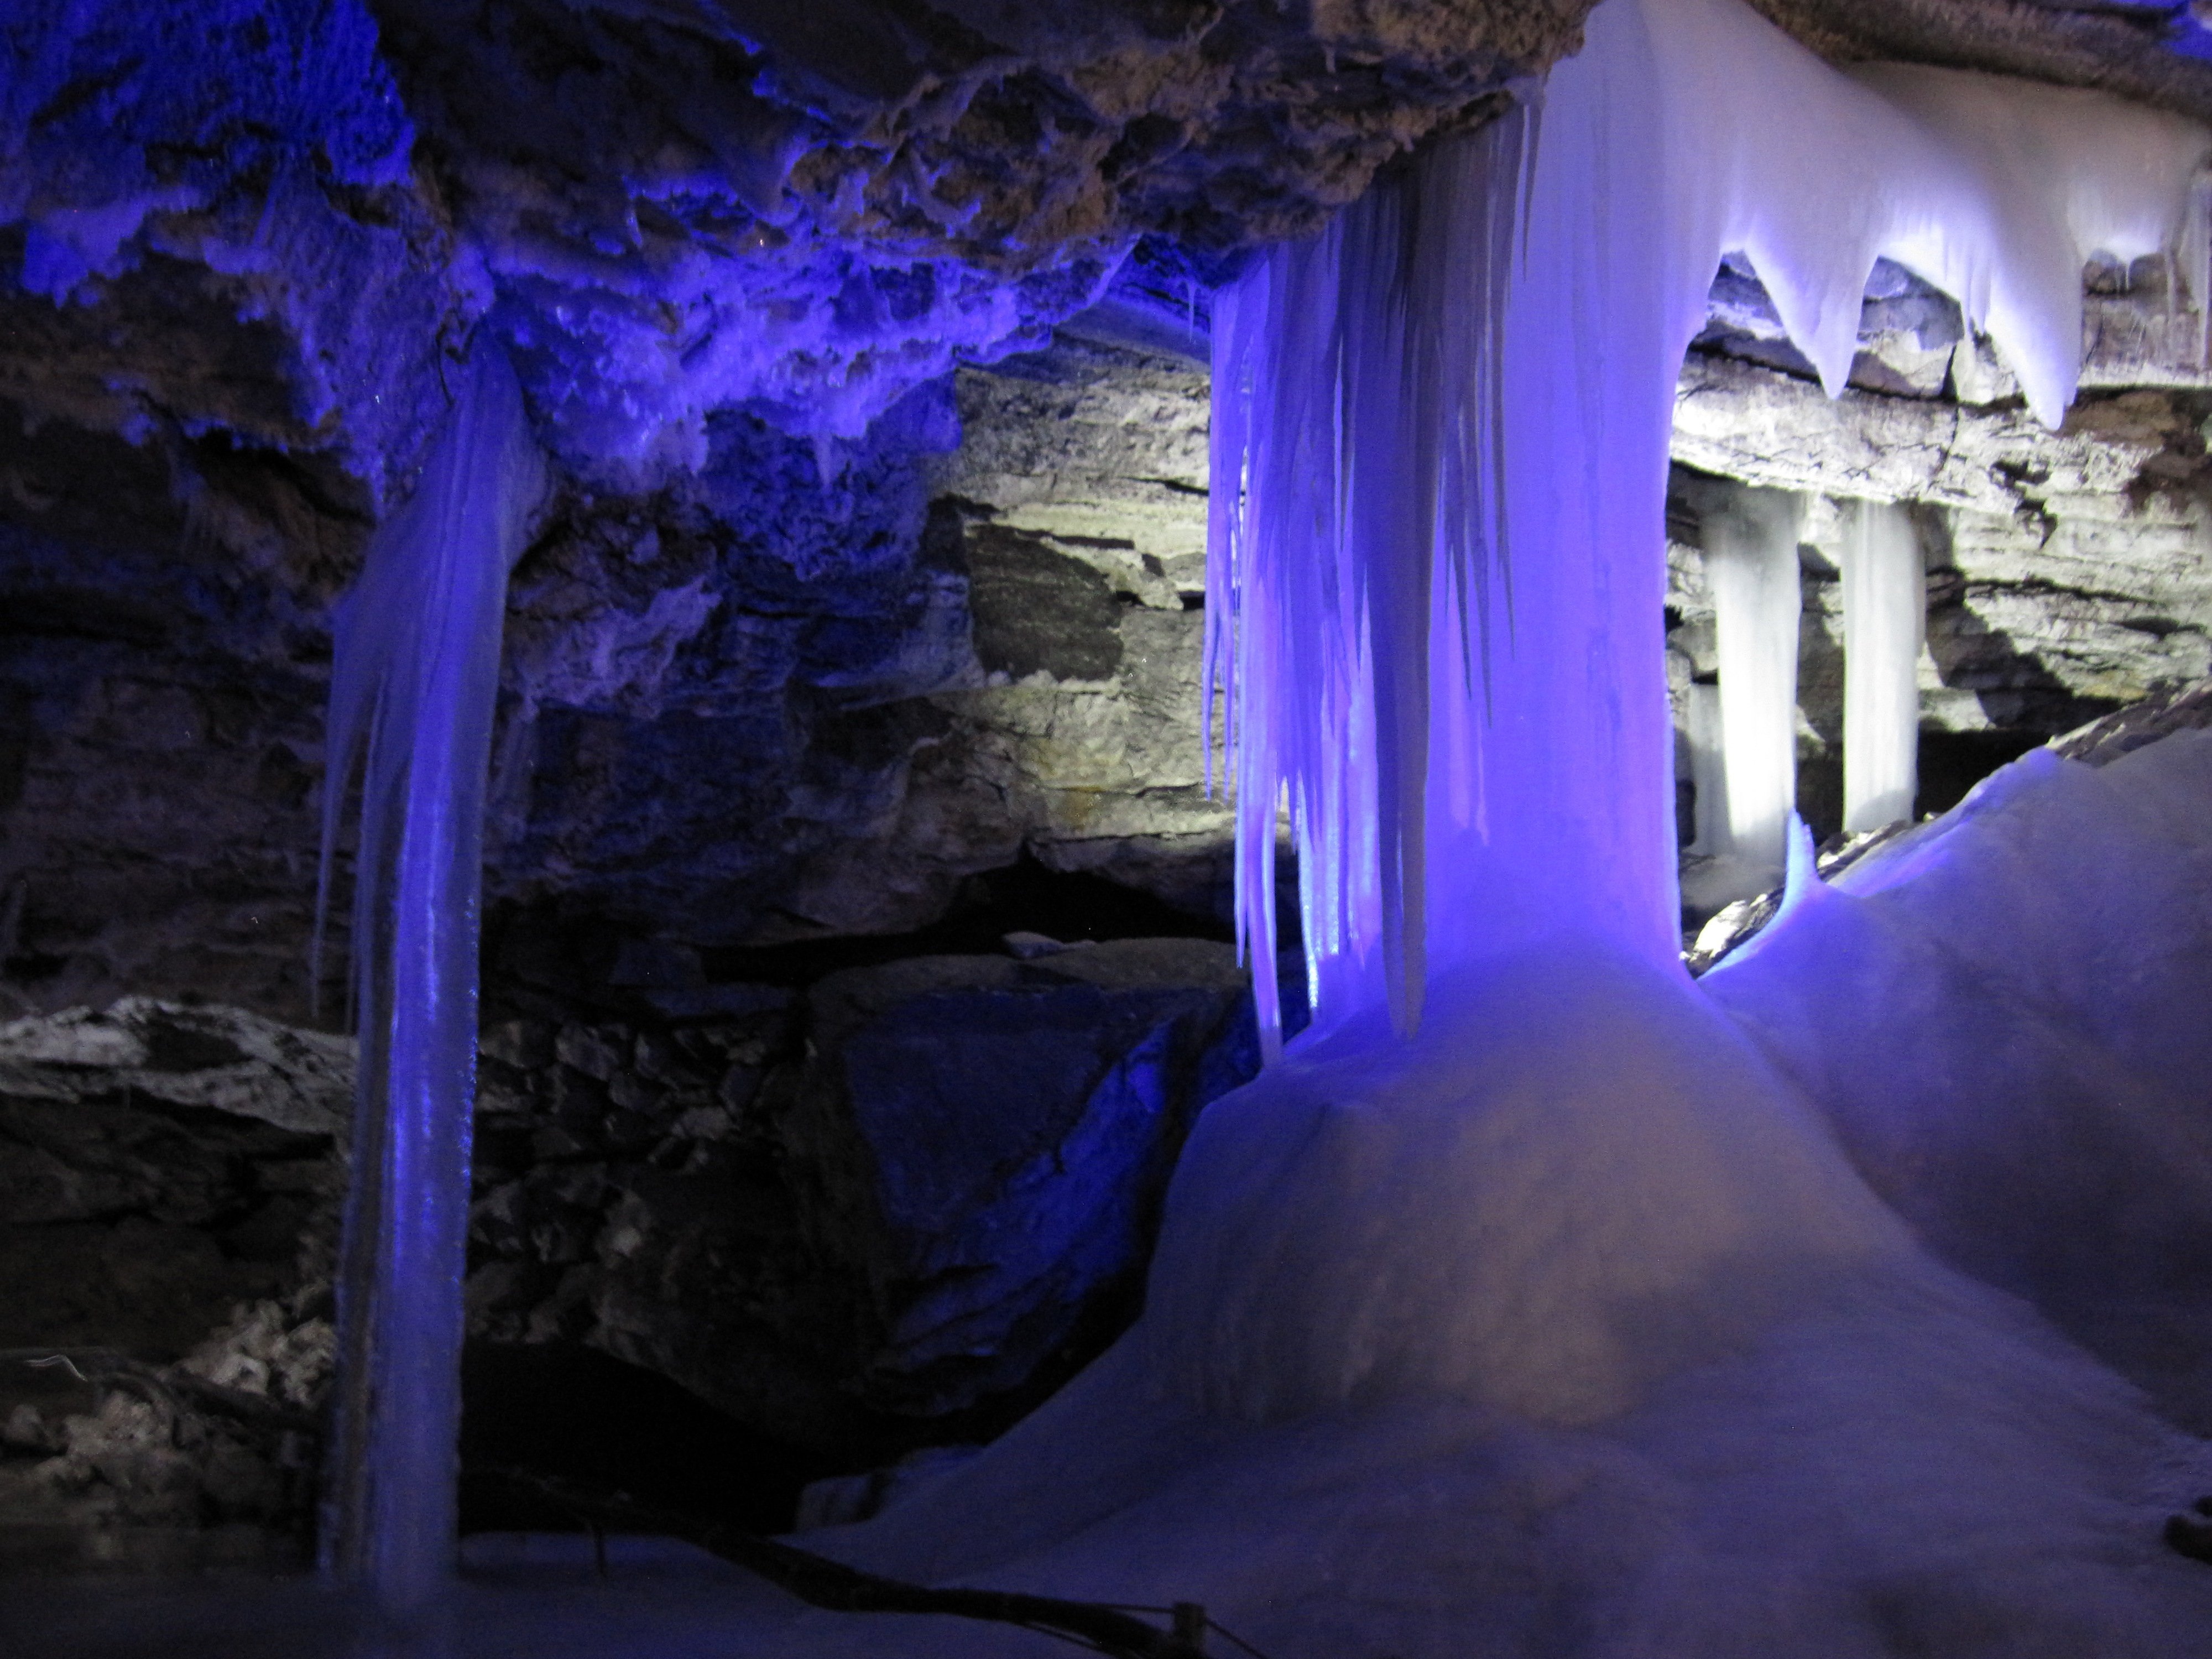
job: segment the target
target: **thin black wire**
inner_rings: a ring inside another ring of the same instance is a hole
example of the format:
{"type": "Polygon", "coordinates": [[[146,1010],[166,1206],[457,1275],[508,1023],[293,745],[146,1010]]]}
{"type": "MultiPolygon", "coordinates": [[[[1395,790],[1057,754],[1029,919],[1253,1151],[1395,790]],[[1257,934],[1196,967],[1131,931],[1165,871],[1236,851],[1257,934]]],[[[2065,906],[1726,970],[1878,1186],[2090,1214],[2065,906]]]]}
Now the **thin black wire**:
{"type": "MultiPolygon", "coordinates": [[[[1208,1613],[1205,1620],[1208,1629],[1225,1638],[1255,1659],[1269,1659],[1267,1655],[1208,1613]]],[[[1097,1603],[1115,1611],[1141,1613],[1172,1617],[1175,1611],[1174,1607],[1145,1604],[1097,1603]]]]}

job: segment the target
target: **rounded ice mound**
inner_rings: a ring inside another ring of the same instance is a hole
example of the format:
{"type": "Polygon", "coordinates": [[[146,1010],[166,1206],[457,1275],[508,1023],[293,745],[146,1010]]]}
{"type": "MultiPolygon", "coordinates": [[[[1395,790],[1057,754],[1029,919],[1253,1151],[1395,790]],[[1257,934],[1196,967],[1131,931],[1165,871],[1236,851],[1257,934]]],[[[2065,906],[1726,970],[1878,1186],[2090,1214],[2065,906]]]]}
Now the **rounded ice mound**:
{"type": "Polygon", "coordinates": [[[1152,1279],[1145,1332],[1156,1388],[1212,1411],[1264,1420],[1381,1395],[1443,1395],[1547,1423],[1589,1423],[1629,1409],[1658,1376],[1740,1348],[1767,1322],[1833,1280],[1902,1261],[1912,1249],[1905,1230],[1857,1180],[1811,1110],[1686,978],[1599,944],[1562,944],[1511,954],[1437,977],[1419,1035],[1400,1041],[1379,1012],[1338,1029],[1207,1110],[1179,1168],[1152,1279]]]}
{"type": "MultiPolygon", "coordinates": [[[[1528,1659],[1869,1659],[1912,1652],[2026,1659],[2170,1659],[2212,1632],[2212,1575],[2159,1541],[2164,1516],[2212,1486],[2212,1455],[2156,1419],[2136,1389],[2075,1348],[2022,1304],[1939,1264],[1863,1184],[1808,1106],[1697,986],[1597,948],[1563,946],[1437,979],[1419,1039],[1394,1038],[1381,1011],[1313,1044],[1208,1111],[1180,1170],[1143,1320],[1116,1348],[1007,1437],[871,1522],[805,1541],[882,1572],[1121,1603],[1196,1601],[1275,1659],[1486,1655],[1528,1659]]],[[[763,1655],[1017,1655],[1028,1638],[1009,1632],[805,1615],[777,1630],[763,1655]]]]}

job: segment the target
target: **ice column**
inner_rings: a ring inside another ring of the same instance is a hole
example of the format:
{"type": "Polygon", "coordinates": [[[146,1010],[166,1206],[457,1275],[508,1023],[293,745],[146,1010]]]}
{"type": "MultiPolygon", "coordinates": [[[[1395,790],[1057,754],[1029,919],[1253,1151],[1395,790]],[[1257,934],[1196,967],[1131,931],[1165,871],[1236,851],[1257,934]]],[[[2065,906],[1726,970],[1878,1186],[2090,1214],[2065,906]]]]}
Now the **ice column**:
{"type": "Polygon", "coordinates": [[[1723,760],[1719,689],[1717,684],[1692,683],[1687,689],[1687,736],[1694,792],[1694,836],[1689,850],[1693,854],[1711,858],[1723,854],[1729,844],[1726,779],[1723,760]]]}
{"type": "Polygon", "coordinates": [[[352,921],[354,985],[362,1042],[338,1284],[337,1414],[321,1542],[326,1568],[365,1583],[390,1609],[419,1607],[451,1569],[454,1537],[459,1358],[475,1058],[482,821],[507,575],[543,487],[543,471],[505,355],[480,343],[413,498],[376,532],[359,582],[339,610],[330,712],[323,866],[325,894],[347,788],[358,769],[362,781],[352,921]]]}
{"type": "MultiPolygon", "coordinates": [[[[1347,211],[1314,241],[1273,250],[1216,302],[1209,675],[1229,688],[1237,793],[1240,929],[1260,962],[1273,957],[1273,840],[1279,803],[1287,799],[1298,841],[1305,941],[1320,1028],[1382,1005],[1402,1030],[1417,1023],[1429,969],[1565,931],[1595,934],[1662,963],[1678,954],[1669,714],[1663,659],[1663,498],[1674,375],[1711,271],[1655,283],[1672,264],[1657,222],[1657,146],[1647,79],[1601,58],[1562,67],[1591,94],[1551,100],[1532,166],[1522,112],[1433,153],[1347,211]],[[1601,200],[1621,219],[1607,237],[1591,234],[1601,200]],[[1559,202],[1556,213],[1524,213],[1530,198],[1559,202]]],[[[1268,1042],[1276,1022],[1268,975],[1255,984],[1268,1042]]]]}
{"type": "Polygon", "coordinates": [[[1853,503],[1845,518],[1841,574],[1844,632],[1844,829],[1864,832],[1911,816],[1916,795],[1919,700],[1917,667],[1924,632],[1925,599],[1923,558],[1911,515],[1903,506],[1862,501],[1853,503]]]}
{"type": "Polygon", "coordinates": [[[1732,866],[1726,873],[1735,897],[1755,894],[1776,884],[1782,873],[1786,828],[1795,807],[1796,693],[1801,602],[1797,546],[1803,502],[1792,492],[1753,489],[1739,491],[1723,511],[1706,515],[1704,526],[1706,574],[1715,606],[1726,808],[1726,836],[1717,854],[1732,866]]]}

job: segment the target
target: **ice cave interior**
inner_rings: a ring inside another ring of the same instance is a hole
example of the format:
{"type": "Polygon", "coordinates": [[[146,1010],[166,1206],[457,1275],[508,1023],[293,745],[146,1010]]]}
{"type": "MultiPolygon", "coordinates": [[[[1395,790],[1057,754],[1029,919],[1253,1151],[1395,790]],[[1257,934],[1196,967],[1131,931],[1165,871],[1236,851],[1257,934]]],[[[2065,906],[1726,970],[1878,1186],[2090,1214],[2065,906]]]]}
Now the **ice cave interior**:
{"type": "Polygon", "coordinates": [[[2212,1648],[2212,22],[2164,0],[1055,0],[21,1],[0,23],[0,1624],[5,1650],[75,1656],[1224,1656],[1287,1659],[2166,1659],[2212,1648]]]}

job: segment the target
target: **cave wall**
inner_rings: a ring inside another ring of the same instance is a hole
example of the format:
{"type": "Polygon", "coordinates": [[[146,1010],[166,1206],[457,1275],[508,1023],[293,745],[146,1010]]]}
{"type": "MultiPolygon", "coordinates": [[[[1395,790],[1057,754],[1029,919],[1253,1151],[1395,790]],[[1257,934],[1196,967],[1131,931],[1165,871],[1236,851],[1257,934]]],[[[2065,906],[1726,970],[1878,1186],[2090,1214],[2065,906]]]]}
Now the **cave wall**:
{"type": "MultiPolygon", "coordinates": [[[[1575,46],[1585,4],[940,1],[653,6],[562,0],[220,0],[188,9],[28,0],[0,22],[0,1346],[68,1346],[94,1379],[9,1374],[0,1494],[61,1526],[301,1526],[311,1488],[344,1051],[342,988],[308,963],[332,606],[421,463],[468,339],[487,328],[515,357],[557,483],[510,592],[486,868],[484,1053],[470,1276],[476,1457],[500,1462],[667,1413],[751,1525],[780,1524],[798,1478],[995,1431],[1111,1337],[1133,1305],[1165,1178],[1192,1116],[1256,1065],[1249,993],[1226,937],[1230,802],[1204,789],[1206,293],[1258,245],[1309,230],[1425,139],[1487,119],[1506,89],[1575,46]],[[277,1122],[233,1084],[260,1065],[323,1114],[277,1122]],[[530,1402],[574,1389],[599,1420],[562,1427],[530,1402]]],[[[1917,501],[1931,582],[1923,744],[1947,781],[2212,665],[2202,316],[2149,265],[2090,271],[2086,394],[2056,434],[2030,422],[2006,372],[1943,298],[1890,270],[1869,290],[1850,391],[1826,400],[1747,268],[1723,270],[1679,393],[1667,625],[1675,694],[1713,670],[1698,502],[1743,483],[1807,490],[1800,796],[1818,826],[1838,791],[1840,661],[1832,503],[1856,494],[1917,501]]],[[[1770,15],[1833,54],[1984,64],[2212,112],[2212,68],[2157,52],[2124,18],[2047,8],[1765,0],[1770,15]]]]}

